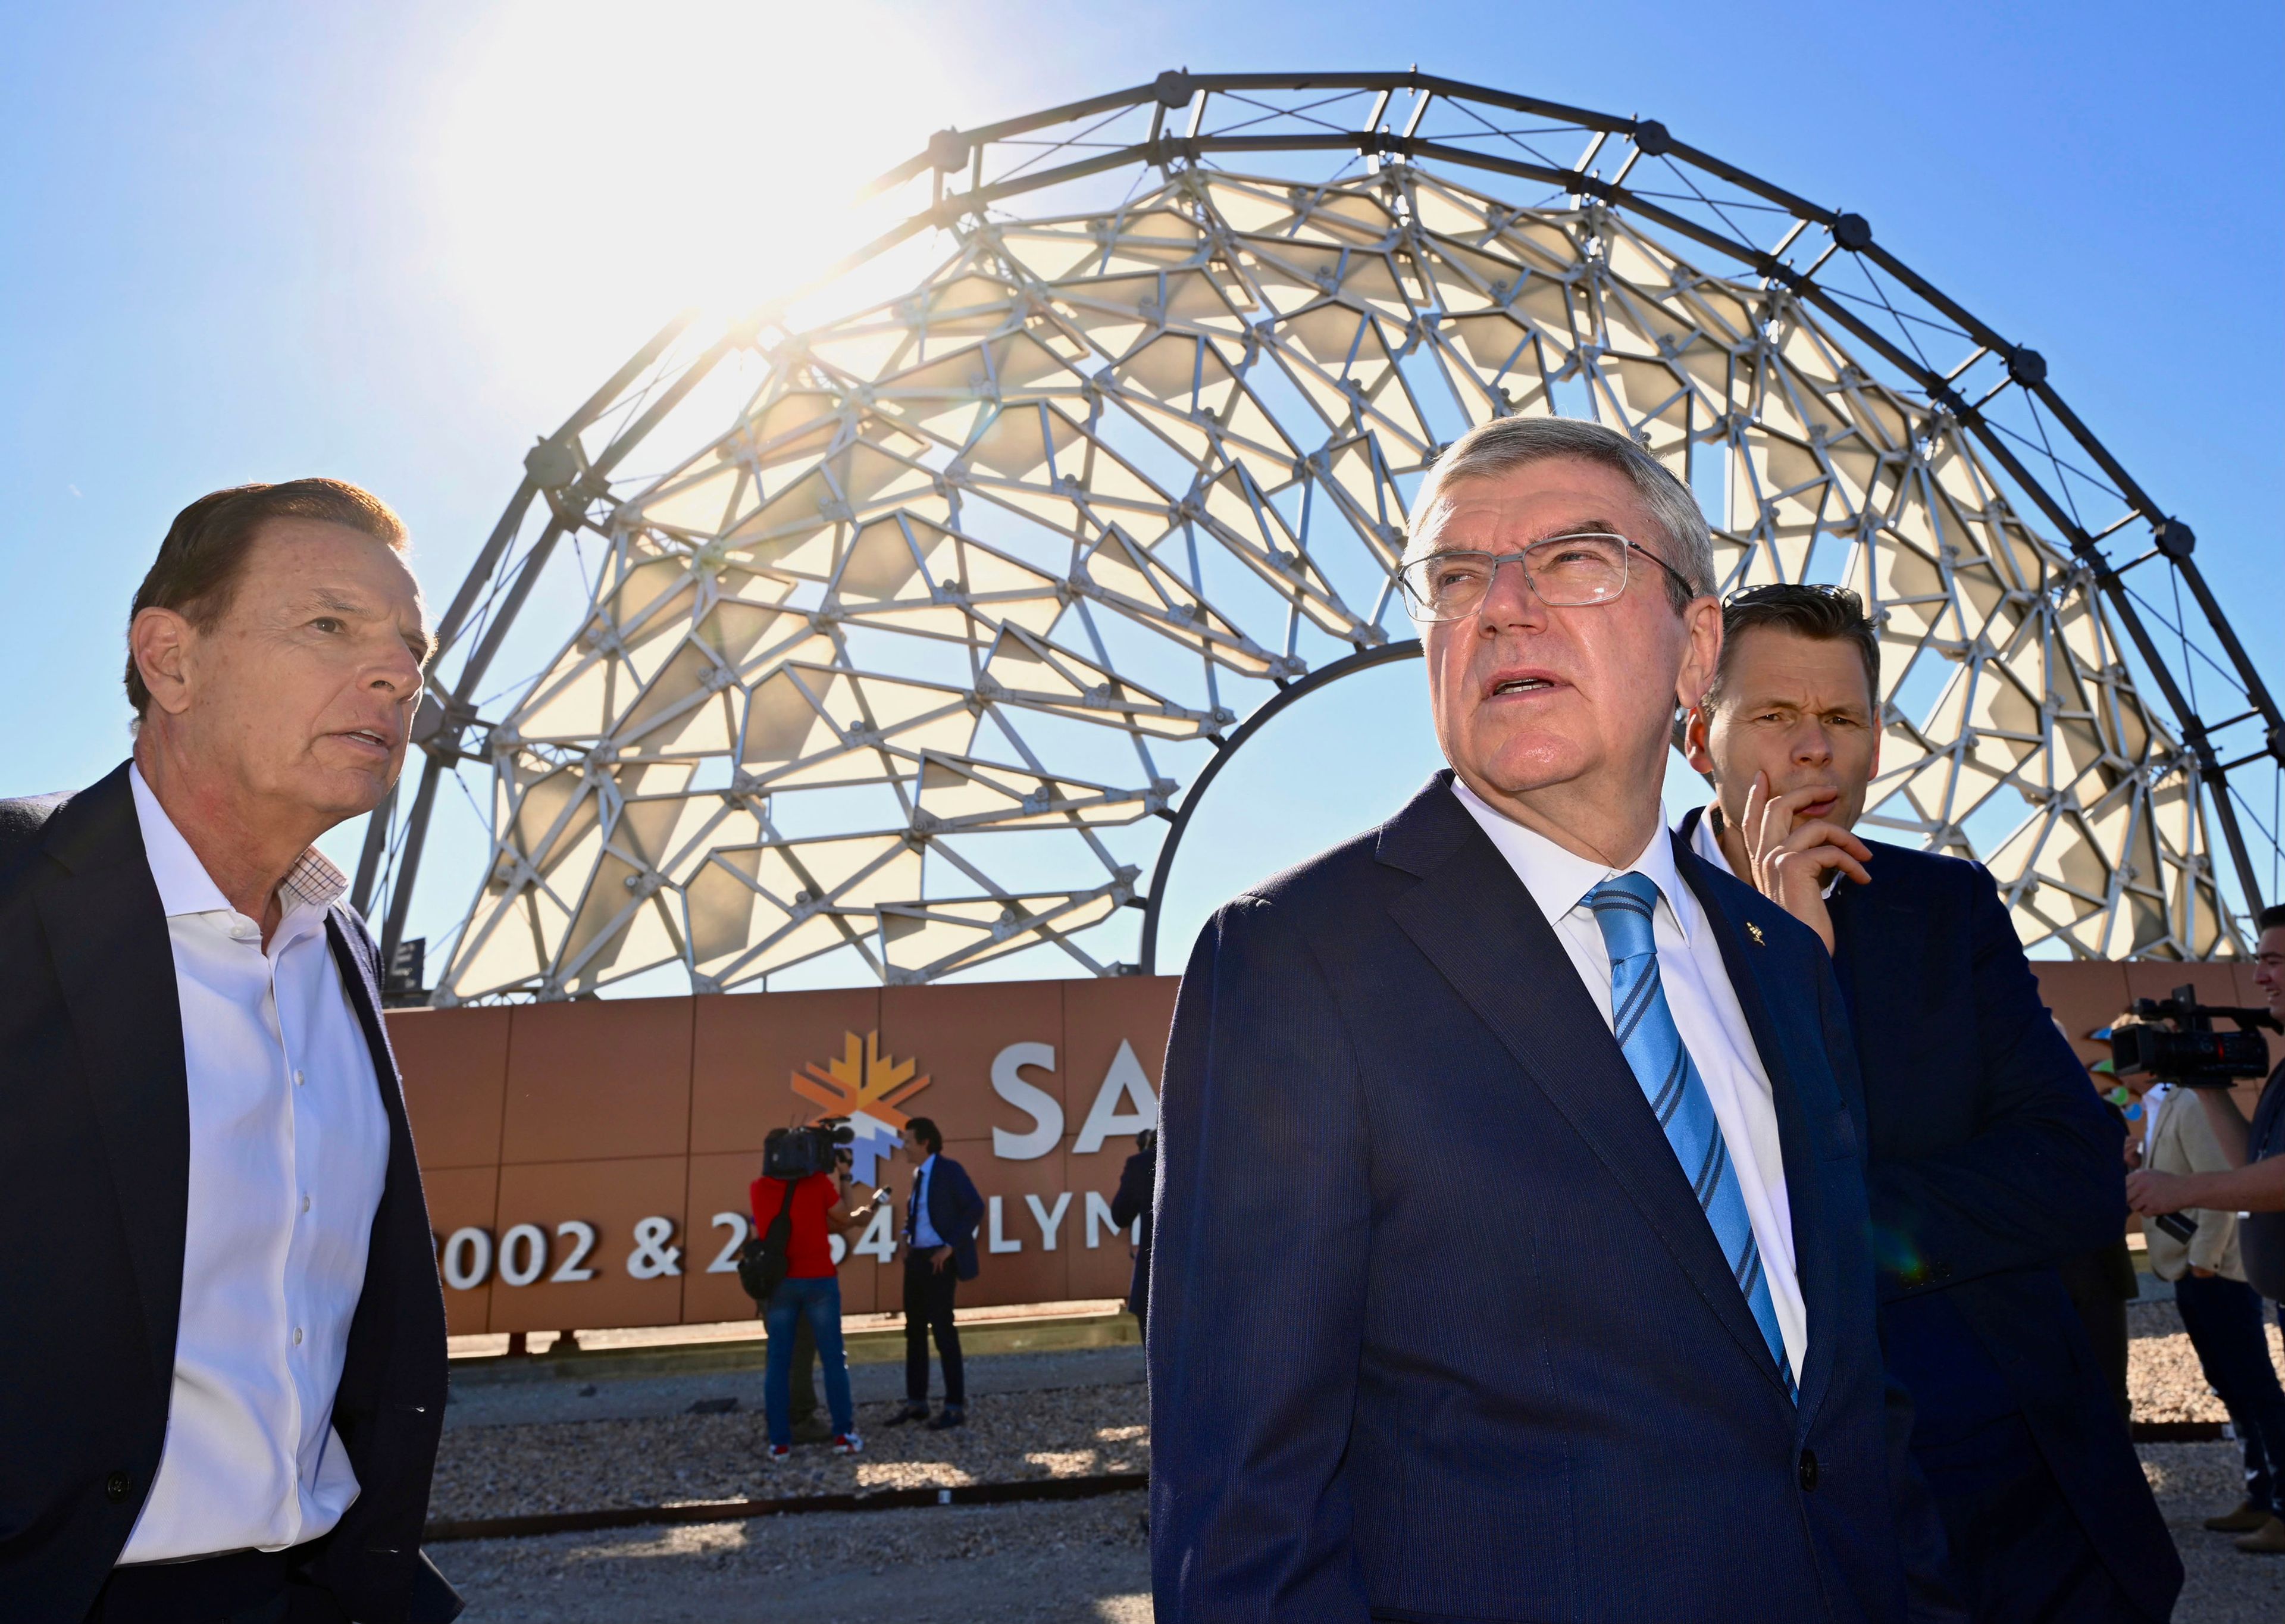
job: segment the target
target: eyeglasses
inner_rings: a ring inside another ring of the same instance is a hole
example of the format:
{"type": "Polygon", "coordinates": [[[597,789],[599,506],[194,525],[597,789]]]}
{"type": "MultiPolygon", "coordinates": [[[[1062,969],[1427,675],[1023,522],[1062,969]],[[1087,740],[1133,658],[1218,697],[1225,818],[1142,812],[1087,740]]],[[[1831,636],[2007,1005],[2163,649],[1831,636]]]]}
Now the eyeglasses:
{"type": "Polygon", "coordinates": [[[1621,596],[1628,584],[1629,554],[1639,553],[1696,593],[1687,578],[1652,551],[1615,534],[1589,532],[1550,537],[1508,554],[1471,550],[1432,551],[1401,566],[1398,574],[1413,620],[1436,624],[1464,618],[1482,604],[1501,564],[1518,563],[1533,591],[1549,607],[1583,607],[1607,603],[1621,596]]]}

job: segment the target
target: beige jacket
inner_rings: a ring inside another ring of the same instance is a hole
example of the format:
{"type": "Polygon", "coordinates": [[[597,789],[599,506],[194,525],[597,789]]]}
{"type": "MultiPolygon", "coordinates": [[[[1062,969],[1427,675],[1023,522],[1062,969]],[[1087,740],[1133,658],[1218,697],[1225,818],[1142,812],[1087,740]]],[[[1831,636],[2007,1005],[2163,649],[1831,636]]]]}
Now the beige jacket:
{"type": "MultiPolygon", "coordinates": [[[[2193,1090],[2179,1087],[2169,1089],[2148,1128],[2142,1165],[2160,1173],[2182,1173],[2228,1171],[2230,1165],[2193,1090]]],[[[2197,1232],[2187,1246],[2146,1219],[2143,1226],[2152,1273],[2163,1281],[2178,1281],[2194,1266],[2242,1283],[2235,1212],[2191,1209],[2184,1214],[2197,1222],[2197,1232]]]]}

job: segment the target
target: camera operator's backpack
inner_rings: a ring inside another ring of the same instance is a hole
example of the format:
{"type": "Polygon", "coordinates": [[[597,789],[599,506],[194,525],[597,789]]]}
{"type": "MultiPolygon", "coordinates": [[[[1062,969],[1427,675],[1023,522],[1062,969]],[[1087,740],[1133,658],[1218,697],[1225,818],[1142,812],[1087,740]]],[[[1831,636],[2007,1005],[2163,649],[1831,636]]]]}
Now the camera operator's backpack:
{"type": "Polygon", "coordinates": [[[760,1306],[765,1307],[788,1273],[790,1235],[790,1201],[796,1181],[785,1181],[780,1210],[765,1230],[742,1245],[735,1266],[742,1290],[760,1306]]]}

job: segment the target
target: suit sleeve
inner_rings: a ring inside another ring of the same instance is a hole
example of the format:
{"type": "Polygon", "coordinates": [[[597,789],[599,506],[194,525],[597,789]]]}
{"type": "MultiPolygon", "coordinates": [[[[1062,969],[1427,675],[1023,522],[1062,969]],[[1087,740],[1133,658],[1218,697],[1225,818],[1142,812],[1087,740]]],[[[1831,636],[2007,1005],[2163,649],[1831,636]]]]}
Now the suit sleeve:
{"type": "Polygon", "coordinates": [[[1351,1502],[1343,1471],[1363,1337],[1370,1204],[1369,1152],[1359,1072],[1332,992],[1300,934],[1271,904],[1246,897],[1225,907],[1203,931],[1182,984],[1162,1084],[1158,1192],[1150,1282],[1149,1356],[1153,1453],[1150,1493],[1153,1580],[1160,1624],[1363,1624],[1369,1612],[1351,1538],[1351,1502]]]}
{"type": "Polygon", "coordinates": [[[1111,1204],[1111,1220],[1122,1228],[1131,1227],[1150,1210],[1154,1171],[1150,1164],[1139,1154],[1129,1157],[1122,1170],[1120,1181],[1111,1204]]]}
{"type": "Polygon", "coordinates": [[[946,1243],[956,1246],[973,1238],[985,1210],[985,1204],[965,1169],[954,1164],[959,1177],[951,1189],[958,1203],[950,1231],[939,1228],[939,1238],[946,1243]]]}
{"type": "Polygon", "coordinates": [[[2050,1266],[2065,1257],[2116,1243],[2126,1218],[2122,1128],[2103,1108],[2077,1057],[2040,1000],[2038,985],[1989,872],[1975,867],[1969,906],[1974,953],[1970,985],[1959,989],[1958,1018],[1972,1020],[1980,1071],[1978,1129],[1970,1140],[1936,1155],[1878,1162],[1869,1176],[1873,1216],[1881,1243],[1883,1295],[1890,1298],[2012,1269],[2050,1266]]]}

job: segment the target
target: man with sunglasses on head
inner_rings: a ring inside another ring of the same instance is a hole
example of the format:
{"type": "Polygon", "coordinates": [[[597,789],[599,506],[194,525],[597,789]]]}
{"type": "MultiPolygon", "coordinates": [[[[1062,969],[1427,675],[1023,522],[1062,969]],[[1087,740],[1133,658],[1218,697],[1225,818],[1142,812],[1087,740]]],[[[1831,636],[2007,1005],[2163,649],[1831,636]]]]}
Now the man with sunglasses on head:
{"type": "Polygon", "coordinates": [[[1386,823],[1237,898],[1207,923],[1185,971],[1165,1070],[1150,1299],[1153,1573],[1162,1620],[1898,1620],[1912,1614],[1908,1556],[1936,1542],[1903,1469],[1904,1408],[1882,1374],[1845,1019],[1825,951],[1784,909],[1702,861],[1663,828],[1660,795],[1673,715],[1711,681],[1721,634],[1708,530],[1687,490],[1629,437],[1586,422],[1518,417],[1486,423],[1448,449],[1423,483],[1400,581],[1424,633],[1433,724],[1449,764],[1386,823]]]}
{"type": "Polygon", "coordinates": [[[2182,1570],[2057,1265],[2118,1240],[2125,1217],[2121,1135],[2048,1011],[1992,878],[1979,864],[1863,839],[1855,833],[1879,759],[1879,636],[1856,593],[1836,588],[1781,584],[1749,589],[1728,600],[1716,679],[1686,716],[1685,754],[1715,787],[1716,803],[1684,818],[1679,831],[1700,861],[1747,880],[1815,932],[1831,955],[1856,1039],[1887,1359],[1914,1401],[1913,1453],[1943,1517],[1955,1587],[1977,1620],[2073,1623],[2168,1617],[2182,1570]]]}

